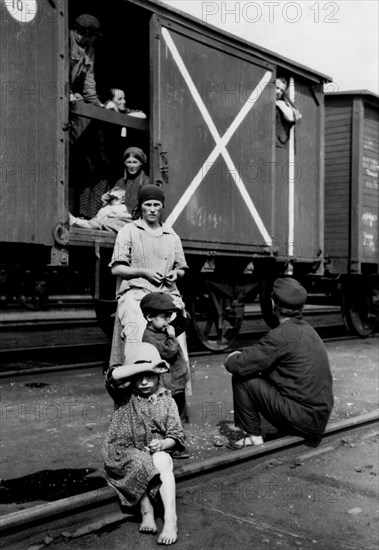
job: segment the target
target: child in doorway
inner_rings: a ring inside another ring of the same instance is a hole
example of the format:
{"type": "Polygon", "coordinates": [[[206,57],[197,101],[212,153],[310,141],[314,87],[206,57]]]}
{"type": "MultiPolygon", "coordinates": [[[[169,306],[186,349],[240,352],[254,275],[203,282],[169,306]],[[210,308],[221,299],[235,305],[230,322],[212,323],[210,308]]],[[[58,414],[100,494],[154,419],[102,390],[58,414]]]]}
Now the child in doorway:
{"type": "Polygon", "coordinates": [[[166,451],[176,449],[183,449],[183,432],[176,405],[169,392],[160,383],[160,375],[169,371],[167,363],[161,359],[158,351],[153,345],[146,343],[139,343],[129,349],[125,357],[125,364],[121,366],[111,367],[106,374],[106,386],[115,403],[115,409],[103,448],[106,481],[116,490],[123,505],[132,506],[139,505],[142,518],[142,522],[139,529],[141,533],[152,534],[157,533],[153,506],[159,492],[164,508],[164,525],[157,542],[166,545],[174,544],[177,539],[177,527],[175,482],[172,459],[166,451]]]}
{"type": "Polygon", "coordinates": [[[69,221],[71,226],[91,229],[106,230],[113,231],[117,233],[126,223],[131,221],[132,217],[125,204],[125,189],[115,189],[103,195],[102,200],[104,206],[100,209],[95,217],[89,220],[78,218],[69,213],[69,221]]]}
{"type": "Polygon", "coordinates": [[[141,341],[152,343],[157,348],[162,358],[166,360],[170,366],[170,373],[162,376],[163,382],[166,388],[170,390],[175,401],[178,407],[180,417],[184,422],[186,419],[186,409],[185,388],[189,377],[187,363],[185,359],[180,345],[176,337],[176,333],[184,332],[187,322],[176,330],[170,323],[177,309],[171,295],[164,292],[152,292],[144,296],[140,303],[140,307],[144,316],[148,322],[141,341]]]}

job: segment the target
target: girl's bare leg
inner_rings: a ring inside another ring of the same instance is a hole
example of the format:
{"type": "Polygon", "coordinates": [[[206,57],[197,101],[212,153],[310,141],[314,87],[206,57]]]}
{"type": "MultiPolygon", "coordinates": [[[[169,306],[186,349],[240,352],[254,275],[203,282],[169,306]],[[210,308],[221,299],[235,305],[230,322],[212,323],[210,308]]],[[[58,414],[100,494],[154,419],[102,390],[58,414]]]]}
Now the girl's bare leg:
{"type": "Polygon", "coordinates": [[[155,466],[159,472],[162,484],[160,488],[160,493],[164,508],[164,523],[162,531],[158,538],[158,544],[170,545],[176,543],[178,530],[177,527],[176,500],[175,479],[173,473],[173,466],[171,457],[166,452],[157,452],[152,455],[153,461],[155,466]]]}
{"type": "Polygon", "coordinates": [[[140,508],[141,512],[142,520],[139,530],[141,533],[150,534],[157,534],[157,527],[155,522],[154,511],[152,504],[146,492],[141,499],[140,504],[140,508]]]}

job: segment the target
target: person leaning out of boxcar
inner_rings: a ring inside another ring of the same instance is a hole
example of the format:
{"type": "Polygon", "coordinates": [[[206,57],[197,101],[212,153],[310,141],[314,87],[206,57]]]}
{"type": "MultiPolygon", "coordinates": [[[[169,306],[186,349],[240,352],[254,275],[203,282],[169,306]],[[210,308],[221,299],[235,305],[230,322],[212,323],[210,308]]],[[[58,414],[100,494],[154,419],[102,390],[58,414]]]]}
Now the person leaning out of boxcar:
{"type": "Polygon", "coordinates": [[[283,145],[287,142],[290,136],[290,130],[295,124],[301,120],[302,116],[300,112],[289,98],[286,92],[288,86],[287,79],[280,77],[275,80],[275,91],[276,113],[276,129],[278,142],[283,145]]]}
{"type": "Polygon", "coordinates": [[[123,90],[116,88],[110,88],[108,92],[108,96],[104,104],[105,108],[117,112],[123,113],[137,118],[141,118],[145,119],[147,115],[140,110],[131,109],[126,107],[126,98],[125,93],[123,90]]]}
{"type": "MultiPolygon", "coordinates": [[[[95,42],[101,34],[99,21],[93,16],[89,14],[82,14],[74,20],[73,28],[70,31],[70,103],[75,103],[80,101],[104,107],[98,96],[94,71],[94,50],[93,46],[95,42]]],[[[77,116],[72,118],[70,128],[70,139],[72,143],[76,141],[84,131],[90,122],[90,119],[77,116]]]]}
{"type": "Polygon", "coordinates": [[[102,200],[105,201],[109,200],[109,195],[114,191],[118,189],[125,191],[125,204],[129,213],[132,215],[136,208],[138,203],[138,193],[141,188],[149,184],[150,181],[144,170],[144,166],[147,162],[147,158],[143,150],[137,147],[129,147],[123,152],[124,173],[123,177],[119,179],[111,190],[102,196],[102,200]]]}
{"type": "Polygon", "coordinates": [[[119,189],[115,189],[107,194],[108,200],[93,219],[88,220],[76,217],[69,213],[69,222],[71,226],[89,229],[105,230],[117,232],[127,223],[131,221],[132,217],[125,204],[125,190],[119,189]]]}
{"type": "Polygon", "coordinates": [[[332,379],[328,357],[324,344],[313,328],[302,319],[302,310],[307,297],[306,291],[297,280],[287,277],[277,279],[273,286],[273,301],[274,311],[279,321],[279,326],[271,330],[251,348],[241,352],[234,352],[227,357],[224,365],[232,375],[232,382],[235,426],[243,430],[246,436],[235,442],[229,442],[229,448],[236,449],[263,443],[260,415],[283,433],[297,435],[307,438],[316,438],[323,434],[333,406],[332,379]]]}

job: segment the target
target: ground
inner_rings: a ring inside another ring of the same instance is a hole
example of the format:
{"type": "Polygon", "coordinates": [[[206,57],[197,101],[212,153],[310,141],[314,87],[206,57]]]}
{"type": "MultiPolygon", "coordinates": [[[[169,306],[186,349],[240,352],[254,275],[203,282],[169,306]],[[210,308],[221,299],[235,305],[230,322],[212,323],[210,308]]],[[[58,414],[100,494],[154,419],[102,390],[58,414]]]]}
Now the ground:
{"type": "MultiPolygon", "coordinates": [[[[3,381],[1,419],[2,440],[1,445],[2,465],[0,495],[0,515],[73,494],[88,491],[104,485],[102,474],[101,445],[112,415],[113,405],[105,390],[101,371],[92,369],[34,376],[30,375],[3,381]]],[[[228,434],[227,423],[233,420],[230,376],[221,365],[226,355],[220,354],[194,360],[191,365],[192,383],[192,395],[188,397],[190,422],[185,425],[186,444],[191,458],[185,462],[197,461],[221,453],[232,452],[225,448],[228,434]]],[[[327,348],[330,359],[334,383],[335,405],[330,421],[334,422],[357,415],[376,410],[378,406],[378,373],[379,337],[362,340],[350,340],[328,343],[327,348]]]]}

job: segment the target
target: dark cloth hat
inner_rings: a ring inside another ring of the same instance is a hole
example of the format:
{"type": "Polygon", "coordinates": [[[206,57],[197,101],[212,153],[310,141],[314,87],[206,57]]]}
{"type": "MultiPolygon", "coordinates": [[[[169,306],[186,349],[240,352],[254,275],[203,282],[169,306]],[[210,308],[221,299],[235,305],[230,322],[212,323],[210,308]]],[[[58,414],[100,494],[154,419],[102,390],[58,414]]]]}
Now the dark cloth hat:
{"type": "Polygon", "coordinates": [[[176,310],[173,300],[170,294],[163,292],[153,292],[148,294],[143,297],[140,303],[140,307],[143,313],[148,312],[172,312],[176,310]]]}
{"type": "Polygon", "coordinates": [[[100,22],[93,16],[89,14],[82,14],[76,18],[74,23],[76,28],[81,29],[91,29],[99,31],[101,27],[100,22]]]}
{"type": "Polygon", "coordinates": [[[165,198],[164,193],[162,189],[158,186],[153,184],[149,184],[139,188],[138,195],[138,204],[141,205],[145,202],[149,200],[155,200],[160,201],[163,205],[165,198]]]}
{"type": "Polygon", "coordinates": [[[307,293],[304,287],[295,279],[288,277],[276,279],[273,286],[273,299],[276,304],[281,307],[291,309],[299,309],[305,304],[307,297],[307,293]]]}
{"type": "Polygon", "coordinates": [[[147,158],[143,150],[137,147],[129,147],[124,151],[123,155],[123,159],[125,162],[125,160],[128,156],[132,156],[138,159],[143,164],[147,162],[147,158]]]}

